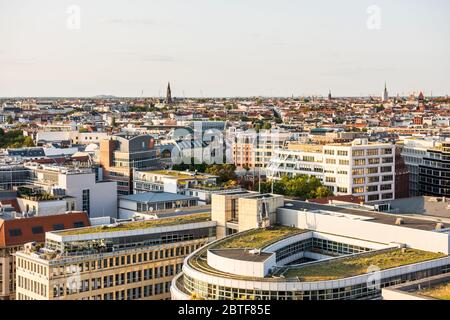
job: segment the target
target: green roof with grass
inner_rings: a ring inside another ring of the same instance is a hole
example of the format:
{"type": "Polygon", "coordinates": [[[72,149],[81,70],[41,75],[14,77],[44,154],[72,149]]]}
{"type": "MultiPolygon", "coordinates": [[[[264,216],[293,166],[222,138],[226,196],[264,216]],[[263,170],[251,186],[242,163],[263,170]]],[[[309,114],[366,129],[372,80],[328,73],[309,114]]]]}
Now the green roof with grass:
{"type": "Polygon", "coordinates": [[[450,283],[448,284],[444,284],[432,287],[418,291],[417,294],[428,297],[441,300],[450,300],[450,283]]]}
{"type": "Polygon", "coordinates": [[[59,235],[65,236],[69,236],[87,234],[101,233],[106,232],[115,232],[135,230],[141,230],[151,228],[171,226],[176,225],[183,224],[196,223],[210,221],[211,217],[210,213],[202,213],[200,214],[184,215],[173,217],[150,220],[135,222],[131,222],[123,223],[113,227],[105,226],[88,227],[84,228],[72,229],[63,231],[55,232],[59,235]]]}
{"type": "Polygon", "coordinates": [[[274,226],[269,228],[263,229],[255,229],[240,235],[233,236],[226,240],[222,242],[218,243],[215,249],[228,249],[251,248],[256,248],[260,249],[283,239],[294,235],[303,233],[309,231],[307,230],[284,226],[274,226]]]}
{"type": "Polygon", "coordinates": [[[287,267],[282,274],[285,278],[299,278],[300,281],[317,281],[332,280],[361,275],[367,273],[370,266],[375,266],[383,270],[426,261],[444,257],[446,254],[429,252],[413,249],[393,249],[388,251],[376,252],[358,257],[358,256],[316,263],[308,266],[292,268],[287,267]]]}

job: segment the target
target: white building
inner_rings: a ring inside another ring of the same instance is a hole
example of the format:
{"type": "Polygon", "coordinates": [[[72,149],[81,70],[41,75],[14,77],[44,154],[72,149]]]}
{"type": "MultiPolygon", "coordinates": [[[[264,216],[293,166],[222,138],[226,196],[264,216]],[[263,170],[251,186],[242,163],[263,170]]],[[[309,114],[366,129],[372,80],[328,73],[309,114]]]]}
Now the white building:
{"type": "Polygon", "coordinates": [[[366,202],[375,202],[395,199],[395,145],[383,143],[370,143],[365,139],[356,139],[352,143],[332,144],[323,146],[319,145],[289,145],[287,149],[275,150],[275,156],[271,161],[267,171],[269,179],[279,179],[284,176],[294,177],[303,174],[317,177],[327,187],[337,195],[353,194],[362,198],[366,202]]]}
{"type": "Polygon", "coordinates": [[[102,217],[106,216],[117,217],[117,186],[116,182],[103,181],[97,181],[96,172],[90,169],[77,169],[53,166],[45,166],[33,164],[25,166],[31,170],[31,179],[33,185],[42,187],[46,192],[56,195],[65,195],[75,198],[75,207],[71,210],[87,212],[90,218],[102,217]]]}

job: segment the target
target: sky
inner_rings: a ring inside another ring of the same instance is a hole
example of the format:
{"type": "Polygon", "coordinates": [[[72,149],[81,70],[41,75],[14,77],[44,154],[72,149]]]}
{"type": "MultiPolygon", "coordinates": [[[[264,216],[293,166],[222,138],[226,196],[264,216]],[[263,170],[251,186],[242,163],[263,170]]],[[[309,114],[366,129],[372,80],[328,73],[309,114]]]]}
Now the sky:
{"type": "Polygon", "coordinates": [[[167,82],[171,82],[173,97],[290,96],[327,95],[331,89],[333,96],[357,96],[380,95],[386,81],[390,95],[405,95],[422,91],[427,95],[447,95],[450,89],[450,0],[315,0],[84,0],[0,0],[0,97],[31,96],[54,96],[65,97],[107,95],[139,97],[164,96],[167,82]]]}

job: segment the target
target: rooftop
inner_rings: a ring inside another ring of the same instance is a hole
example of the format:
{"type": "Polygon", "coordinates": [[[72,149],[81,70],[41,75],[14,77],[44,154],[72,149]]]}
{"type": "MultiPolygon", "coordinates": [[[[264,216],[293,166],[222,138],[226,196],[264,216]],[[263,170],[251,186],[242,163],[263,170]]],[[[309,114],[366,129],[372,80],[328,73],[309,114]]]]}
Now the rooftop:
{"type": "MultiPolygon", "coordinates": [[[[315,203],[291,200],[287,200],[285,203],[284,209],[288,209],[300,211],[306,210],[311,211],[325,211],[322,213],[326,215],[326,211],[337,213],[345,214],[367,218],[365,221],[378,223],[392,225],[396,225],[396,221],[399,217],[403,219],[403,224],[398,227],[404,227],[428,231],[432,231],[436,229],[437,221],[428,220],[416,218],[412,218],[404,215],[391,214],[372,211],[357,209],[341,208],[343,207],[328,205],[324,205],[315,203]]],[[[450,224],[443,223],[443,228],[450,228],[450,224]]]]}
{"type": "Polygon", "coordinates": [[[302,281],[314,281],[333,280],[355,276],[367,273],[370,266],[376,266],[383,270],[426,261],[444,257],[445,255],[441,253],[435,253],[412,249],[394,249],[386,251],[371,253],[352,257],[336,259],[315,263],[301,267],[287,267],[282,274],[286,278],[298,278],[302,281]]]}
{"type": "Polygon", "coordinates": [[[444,284],[434,287],[432,287],[418,291],[417,294],[436,299],[443,300],[450,300],[450,283],[446,283],[448,284],[444,284]]]}
{"type": "Polygon", "coordinates": [[[86,234],[90,234],[110,232],[115,232],[135,230],[139,230],[151,228],[170,226],[182,224],[196,223],[201,222],[210,221],[210,213],[203,213],[201,214],[185,215],[172,217],[141,221],[124,223],[116,225],[108,226],[103,225],[103,226],[85,228],[73,229],[55,233],[62,236],[68,236],[86,234]]]}
{"type": "Polygon", "coordinates": [[[174,178],[183,179],[205,179],[210,178],[215,176],[210,175],[202,173],[194,172],[187,172],[171,170],[156,170],[154,171],[146,171],[144,172],[148,174],[163,175],[174,178]]]}
{"type": "Polygon", "coordinates": [[[134,195],[121,196],[120,199],[138,202],[157,202],[172,201],[189,200],[195,198],[193,197],[187,196],[173,193],[163,192],[145,192],[147,193],[133,194],[134,195]]]}
{"type": "Polygon", "coordinates": [[[303,233],[308,231],[306,230],[284,226],[274,226],[269,228],[263,229],[255,229],[237,236],[230,237],[229,239],[219,243],[214,249],[236,249],[255,248],[259,249],[281,240],[287,237],[303,233]]]}

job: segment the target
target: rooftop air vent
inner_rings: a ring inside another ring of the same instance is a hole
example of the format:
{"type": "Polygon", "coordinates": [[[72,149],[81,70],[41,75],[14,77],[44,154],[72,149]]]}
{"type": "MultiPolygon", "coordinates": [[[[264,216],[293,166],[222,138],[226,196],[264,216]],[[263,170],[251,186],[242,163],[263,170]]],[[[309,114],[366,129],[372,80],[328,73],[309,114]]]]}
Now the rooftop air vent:
{"type": "Polygon", "coordinates": [[[437,223],[436,226],[436,230],[440,230],[444,229],[444,224],[442,223],[437,223]]]}
{"type": "Polygon", "coordinates": [[[402,218],[397,218],[395,222],[396,225],[403,225],[404,223],[404,219],[402,218]]]}

